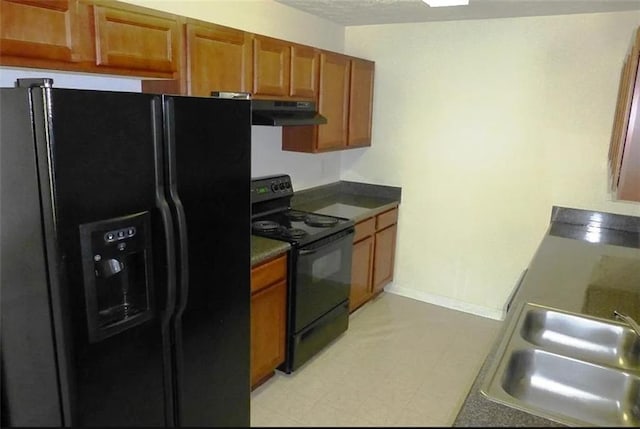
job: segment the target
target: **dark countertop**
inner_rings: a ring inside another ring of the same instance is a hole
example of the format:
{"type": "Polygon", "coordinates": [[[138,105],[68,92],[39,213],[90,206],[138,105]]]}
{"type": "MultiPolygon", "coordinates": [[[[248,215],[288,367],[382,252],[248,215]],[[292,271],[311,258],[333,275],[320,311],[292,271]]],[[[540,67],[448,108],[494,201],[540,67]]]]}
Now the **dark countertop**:
{"type": "MultiPolygon", "coordinates": [[[[297,209],[351,219],[357,222],[399,205],[401,197],[401,188],[389,186],[345,181],[341,181],[295,192],[290,205],[297,209]]],[[[291,247],[288,243],[252,235],[252,247],[251,262],[253,266],[261,262],[288,251],[291,247]]]]}
{"type": "Polygon", "coordinates": [[[368,184],[356,182],[342,181],[296,192],[290,204],[296,209],[350,219],[358,222],[372,216],[398,206],[401,199],[401,188],[383,185],[368,184]]]}
{"type": "Polygon", "coordinates": [[[452,426],[565,426],[554,421],[542,418],[490,400],[480,392],[488,371],[494,362],[510,323],[525,303],[530,302],[570,311],[613,320],[613,308],[625,312],[636,320],[640,320],[640,217],[627,216],[573,209],[554,207],[548,232],[543,238],[514,297],[512,305],[502,324],[502,329],[477,376],[452,426]]]}
{"type": "Polygon", "coordinates": [[[251,246],[251,264],[254,266],[266,260],[286,252],[290,249],[290,243],[285,242],[252,235],[251,246]]]}

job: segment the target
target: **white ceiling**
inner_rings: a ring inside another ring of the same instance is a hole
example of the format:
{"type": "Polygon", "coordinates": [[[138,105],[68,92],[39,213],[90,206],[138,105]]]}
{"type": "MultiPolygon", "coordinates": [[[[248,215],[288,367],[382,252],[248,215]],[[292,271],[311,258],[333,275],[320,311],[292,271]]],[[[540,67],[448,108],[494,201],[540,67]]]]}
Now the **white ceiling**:
{"type": "Polygon", "coordinates": [[[555,15],[640,10],[640,0],[470,0],[468,6],[431,8],[420,0],[274,0],[281,3],[344,26],[456,20],[555,15]]]}

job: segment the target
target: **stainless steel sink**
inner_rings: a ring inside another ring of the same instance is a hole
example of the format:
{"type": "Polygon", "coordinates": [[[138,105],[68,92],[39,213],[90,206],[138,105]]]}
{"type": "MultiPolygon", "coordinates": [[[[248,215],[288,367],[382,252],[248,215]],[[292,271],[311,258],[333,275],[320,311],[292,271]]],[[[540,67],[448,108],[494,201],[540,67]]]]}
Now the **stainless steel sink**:
{"type": "Polygon", "coordinates": [[[620,371],[536,349],[525,349],[511,354],[501,381],[504,391],[524,404],[538,408],[556,416],[565,416],[580,421],[603,426],[640,426],[640,379],[620,371]]]}
{"type": "Polygon", "coordinates": [[[632,370],[640,368],[640,338],[633,330],[621,325],[606,323],[602,321],[545,308],[533,307],[526,312],[521,328],[520,335],[523,339],[540,348],[576,358],[613,367],[632,370]]]}
{"type": "Polygon", "coordinates": [[[527,303],[506,329],[506,334],[496,352],[495,359],[484,381],[481,392],[491,400],[570,426],[640,426],[640,337],[630,328],[620,323],[572,313],[548,307],[527,303]]]}

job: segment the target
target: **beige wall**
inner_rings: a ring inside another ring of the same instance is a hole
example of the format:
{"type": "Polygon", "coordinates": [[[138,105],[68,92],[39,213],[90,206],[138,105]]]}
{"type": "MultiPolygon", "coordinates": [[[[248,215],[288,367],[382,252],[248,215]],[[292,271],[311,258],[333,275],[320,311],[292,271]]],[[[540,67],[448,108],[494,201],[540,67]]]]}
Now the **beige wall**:
{"type": "Polygon", "coordinates": [[[387,290],[489,316],[500,317],[504,303],[523,269],[527,266],[547,228],[552,205],[598,210],[640,216],[640,203],[613,202],[607,191],[607,154],[622,62],[640,20],[640,12],[374,26],[347,27],[345,49],[350,54],[376,60],[373,147],[344,154],[342,158],[342,179],[402,186],[395,282],[387,290]]]}

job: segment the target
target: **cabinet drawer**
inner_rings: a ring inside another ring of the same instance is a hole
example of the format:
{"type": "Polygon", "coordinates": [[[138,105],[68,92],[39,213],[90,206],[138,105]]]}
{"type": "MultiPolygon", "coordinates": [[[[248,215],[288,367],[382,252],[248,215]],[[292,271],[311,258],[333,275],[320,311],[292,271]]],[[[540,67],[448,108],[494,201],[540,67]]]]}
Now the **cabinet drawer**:
{"type": "Polygon", "coordinates": [[[380,230],[396,223],[398,218],[398,209],[394,208],[386,212],[379,214],[376,219],[376,230],[380,230]]]}
{"type": "Polygon", "coordinates": [[[373,235],[375,232],[375,218],[371,218],[360,222],[355,225],[354,243],[359,241],[365,237],[373,235]]]}
{"type": "Polygon", "coordinates": [[[287,259],[286,254],[272,260],[259,265],[252,269],[251,278],[251,292],[254,293],[278,281],[286,278],[287,272],[287,259]]]}

